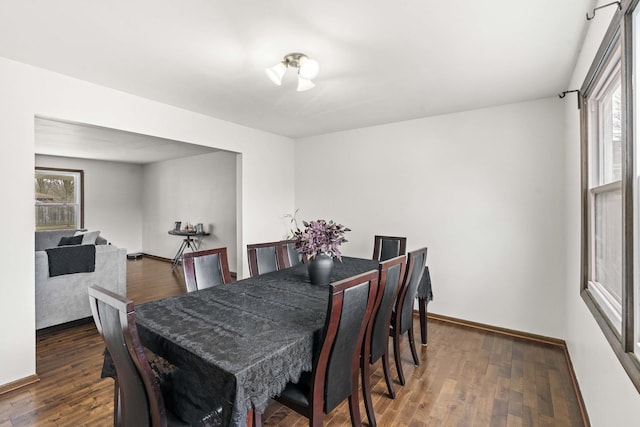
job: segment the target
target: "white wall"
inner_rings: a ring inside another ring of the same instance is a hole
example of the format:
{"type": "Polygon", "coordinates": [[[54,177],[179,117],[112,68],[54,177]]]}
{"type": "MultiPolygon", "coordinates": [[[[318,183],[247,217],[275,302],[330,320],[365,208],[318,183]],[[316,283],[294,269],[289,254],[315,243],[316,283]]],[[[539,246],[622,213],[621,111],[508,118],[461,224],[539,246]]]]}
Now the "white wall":
{"type": "MultiPolygon", "coordinates": [[[[565,234],[567,245],[567,266],[564,284],[566,299],[567,344],[576,374],[589,415],[592,427],[621,426],[640,426],[640,395],[631,382],[584,302],[579,295],[580,283],[580,132],[579,111],[576,107],[575,94],[571,94],[565,105],[565,118],[566,184],[565,193],[566,203],[565,234]]],[[[571,82],[566,89],[577,89],[581,87],[585,77],[611,19],[611,13],[615,8],[598,10],[598,18],[590,21],[586,38],[578,59],[571,82]]]]}
{"type": "Polygon", "coordinates": [[[87,229],[101,231],[101,235],[111,243],[121,248],[126,248],[128,253],[139,252],[142,247],[142,166],[135,164],[92,160],[64,157],[36,155],[35,160],[36,166],[73,169],[80,169],[84,171],[84,224],[87,229]]]}
{"type": "Polygon", "coordinates": [[[0,261],[0,342],[12,344],[0,346],[0,386],[35,374],[35,341],[33,233],[24,233],[35,228],[33,209],[34,133],[34,117],[39,116],[106,127],[209,146],[242,154],[238,175],[239,237],[237,252],[243,260],[240,278],[247,274],[246,257],[243,248],[247,241],[258,241],[265,235],[281,236],[282,232],[282,214],[294,210],[293,140],[227,122],[15,62],[0,58],[0,140],[5,151],[0,158],[0,178],[6,183],[0,191],[1,199],[11,202],[11,209],[3,209],[0,220],[0,233],[9,245],[5,245],[0,261]]]}
{"type": "Polygon", "coordinates": [[[168,235],[168,230],[172,229],[175,221],[180,221],[185,225],[188,221],[192,224],[201,223],[212,234],[202,239],[200,249],[208,249],[227,246],[231,271],[237,271],[236,212],[236,153],[220,151],[212,153],[150,164],[144,167],[144,215],[143,252],[172,259],[182,242],[182,237],[168,235]]]}
{"type": "Polygon", "coordinates": [[[351,228],[344,254],[371,257],[373,250],[373,235],[378,234],[408,236],[408,250],[426,246],[435,295],[429,311],[468,320],[559,338],[564,337],[564,305],[563,194],[562,101],[554,98],[360,129],[298,140],[296,147],[296,206],[300,208],[299,219],[333,219],[351,228]]]}

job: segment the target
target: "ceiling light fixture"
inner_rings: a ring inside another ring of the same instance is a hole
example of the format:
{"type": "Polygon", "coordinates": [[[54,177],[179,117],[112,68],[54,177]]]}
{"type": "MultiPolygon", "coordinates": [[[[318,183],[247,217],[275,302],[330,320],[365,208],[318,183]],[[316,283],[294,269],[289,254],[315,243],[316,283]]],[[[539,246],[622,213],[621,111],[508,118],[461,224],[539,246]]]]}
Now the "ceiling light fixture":
{"type": "Polygon", "coordinates": [[[294,67],[298,69],[298,82],[297,91],[305,91],[314,87],[316,85],[311,81],[318,75],[319,69],[319,65],[317,61],[312,59],[309,59],[307,55],[300,53],[290,53],[283,58],[283,60],[274,66],[266,69],[265,71],[267,75],[273,83],[279,86],[281,85],[285,73],[288,67],[294,67]]]}

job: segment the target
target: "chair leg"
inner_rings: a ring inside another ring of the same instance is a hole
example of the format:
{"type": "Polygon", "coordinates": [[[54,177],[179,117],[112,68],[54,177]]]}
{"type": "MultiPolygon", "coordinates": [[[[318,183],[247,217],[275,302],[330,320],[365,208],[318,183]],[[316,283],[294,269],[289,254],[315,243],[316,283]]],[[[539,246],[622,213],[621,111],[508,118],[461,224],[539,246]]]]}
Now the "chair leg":
{"type": "Polygon", "coordinates": [[[354,393],[353,391],[349,397],[349,407],[352,427],[361,427],[362,425],[361,415],[360,413],[358,396],[357,389],[356,385],[354,393]]]}
{"type": "Polygon", "coordinates": [[[114,378],[114,427],[121,427],[121,416],[120,393],[119,386],[117,378],[114,378]]]}
{"type": "Polygon", "coordinates": [[[410,327],[408,331],[408,338],[410,347],[415,365],[419,367],[419,358],[418,358],[415,346],[415,342],[414,338],[413,327],[410,327]]]}
{"type": "Polygon", "coordinates": [[[315,406],[311,409],[309,421],[309,427],[323,427],[323,420],[324,414],[321,405],[317,405],[319,406],[315,406]]]}
{"type": "Polygon", "coordinates": [[[396,333],[393,336],[394,353],[394,357],[397,371],[400,384],[404,386],[405,384],[405,380],[402,368],[400,353],[400,345],[399,347],[400,335],[396,333]]]}
{"type": "Polygon", "coordinates": [[[362,391],[365,408],[367,417],[369,421],[369,425],[373,427],[377,426],[371,398],[370,373],[370,365],[367,357],[361,357],[361,370],[362,391]]]}
{"type": "Polygon", "coordinates": [[[389,361],[388,350],[384,352],[382,359],[383,368],[385,379],[390,397],[393,399],[395,398],[395,391],[391,377],[390,370],[389,361]]]}

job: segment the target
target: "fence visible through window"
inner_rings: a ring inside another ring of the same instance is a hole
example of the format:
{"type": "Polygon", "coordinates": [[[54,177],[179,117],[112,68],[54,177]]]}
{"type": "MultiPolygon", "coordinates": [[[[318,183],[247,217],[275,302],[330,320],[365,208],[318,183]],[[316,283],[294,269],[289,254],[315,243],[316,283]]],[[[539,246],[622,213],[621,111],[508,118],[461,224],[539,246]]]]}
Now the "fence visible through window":
{"type": "Polygon", "coordinates": [[[58,204],[36,204],[36,222],[38,230],[54,229],[77,228],[77,219],[78,205],[58,204]]]}

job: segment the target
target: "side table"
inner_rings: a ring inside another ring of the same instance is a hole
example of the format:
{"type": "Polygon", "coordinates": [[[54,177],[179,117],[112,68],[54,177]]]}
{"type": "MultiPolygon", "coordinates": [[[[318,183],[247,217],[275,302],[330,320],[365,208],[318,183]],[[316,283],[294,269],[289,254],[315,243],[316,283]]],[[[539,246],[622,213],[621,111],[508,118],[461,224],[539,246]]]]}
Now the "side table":
{"type": "Polygon", "coordinates": [[[172,260],[172,269],[176,269],[177,265],[181,263],[184,251],[188,248],[192,251],[197,251],[199,244],[199,238],[210,235],[210,233],[206,232],[187,231],[179,230],[170,230],[167,234],[173,235],[180,236],[184,237],[183,241],[181,245],[176,254],[172,260]]]}

